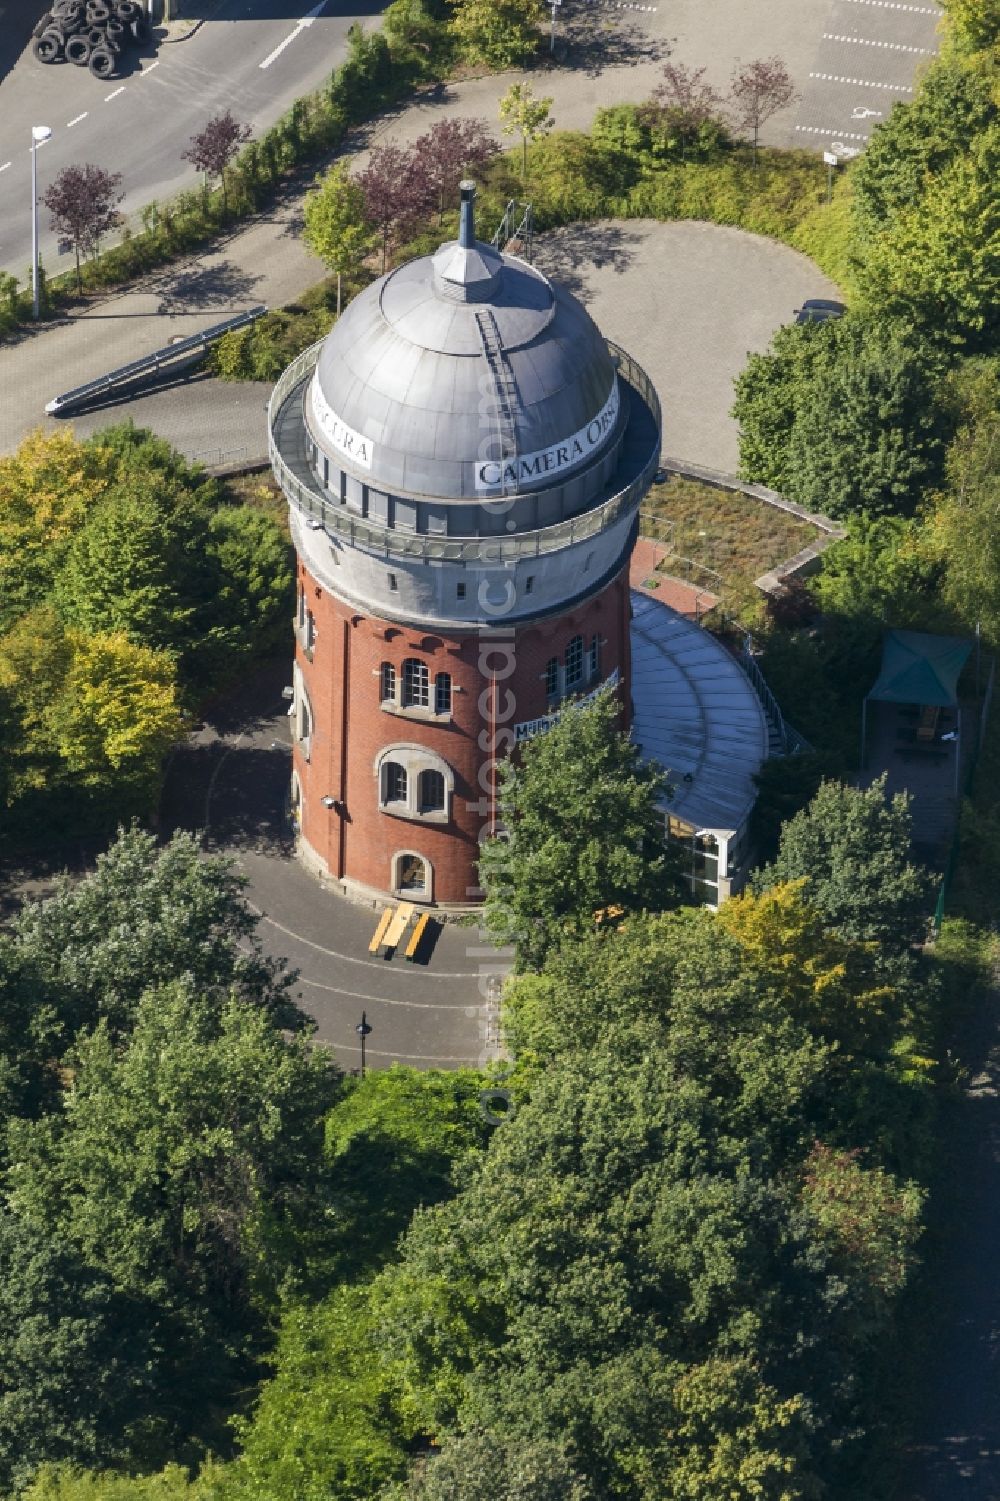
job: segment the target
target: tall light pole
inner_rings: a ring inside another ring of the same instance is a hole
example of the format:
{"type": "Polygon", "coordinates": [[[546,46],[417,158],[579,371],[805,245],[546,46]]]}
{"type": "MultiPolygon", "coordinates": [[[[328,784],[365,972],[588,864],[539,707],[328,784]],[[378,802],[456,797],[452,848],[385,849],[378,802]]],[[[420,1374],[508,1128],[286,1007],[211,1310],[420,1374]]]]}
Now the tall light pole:
{"type": "Polygon", "coordinates": [[[32,214],[32,271],[33,319],[37,321],[40,315],[39,274],[38,222],[38,203],[36,157],[37,147],[49,139],[52,134],[51,128],[40,125],[32,127],[31,170],[32,214]]]}
{"type": "Polygon", "coordinates": [[[371,1024],[367,1023],[366,1012],[363,1010],[361,1021],[355,1029],[360,1038],[361,1056],[361,1066],[360,1073],[362,1079],[365,1075],[366,1049],[366,1040],[372,1029],[371,1024]]]}

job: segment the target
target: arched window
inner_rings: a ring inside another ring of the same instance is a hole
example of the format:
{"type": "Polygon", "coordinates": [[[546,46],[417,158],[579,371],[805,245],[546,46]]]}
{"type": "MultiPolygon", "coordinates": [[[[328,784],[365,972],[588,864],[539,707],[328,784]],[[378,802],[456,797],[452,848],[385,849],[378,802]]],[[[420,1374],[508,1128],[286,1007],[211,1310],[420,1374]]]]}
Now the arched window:
{"type": "Polygon", "coordinates": [[[442,773],[435,769],[425,769],[419,773],[418,792],[418,804],[420,812],[442,811],[445,807],[445,781],[442,773]]]}
{"type": "Polygon", "coordinates": [[[384,661],[381,666],[381,700],[394,702],[396,697],[396,670],[394,664],[384,661]]]}
{"type": "Polygon", "coordinates": [[[452,682],[451,675],[446,672],[436,674],[435,683],[435,709],[437,714],[447,714],[451,713],[452,689],[452,682]]]}
{"type": "Polygon", "coordinates": [[[423,858],[411,853],[402,853],[395,856],[395,890],[416,895],[430,895],[429,866],[423,858]]]}
{"type": "Polygon", "coordinates": [[[407,773],[405,767],[394,761],[389,761],[384,764],[383,771],[383,802],[388,803],[400,803],[405,804],[407,800],[407,773]]]}
{"type": "Polygon", "coordinates": [[[545,670],[545,681],[546,693],[549,698],[554,698],[558,696],[559,680],[559,666],[558,659],[554,657],[547,662],[545,670]]]}
{"type": "Polygon", "coordinates": [[[599,637],[595,634],[592,638],[589,649],[588,658],[588,674],[591,679],[597,676],[599,665],[599,637]]]}
{"type": "Polygon", "coordinates": [[[580,684],[583,676],[584,645],[582,636],[578,635],[571,639],[566,648],[565,657],[566,679],[566,686],[569,691],[580,684]]]}
{"type": "Polygon", "coordinates": [[[403,687],[402,702],[404,707],[429,707],[429,674],[427,665],[418,659],[410,659],[403,661],[403,687]]]}

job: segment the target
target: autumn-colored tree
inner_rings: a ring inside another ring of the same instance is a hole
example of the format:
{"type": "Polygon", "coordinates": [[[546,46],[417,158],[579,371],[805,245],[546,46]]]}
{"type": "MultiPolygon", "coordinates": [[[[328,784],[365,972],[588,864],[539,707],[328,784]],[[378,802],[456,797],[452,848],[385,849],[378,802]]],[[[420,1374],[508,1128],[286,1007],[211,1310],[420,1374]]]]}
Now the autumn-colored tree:
{"type": "Polygon", "coordinates": [[[9,628],[15,619],[47,594],[70,539],[109,484],[115,469],[113,457],[96,448],[76,442],[71,431],[45,433],[39,428],[24,438],[14,453],[0,458],[0,633],[9,628]]]}
{"type": "Polygon", "coordinates": [[[414,153],[391,142],[373,149],[367,167],[354,179],[363,194],[365,217],[377,232],[381,243],[383,275],[387,269],[389,246],[403,241],[415,228],[419,221],[433,206],[432,191],[422,173],[418,170],[414,153]]]}
{"type": "Polygon", "coordinates": [[[224,112],[210,118],[202,130],[191,137],[189,145],[182,155],[182,159],[187,160],[205,176],[206,194],[211,179],[218,178],[222,186],[224,212],[228,212],[228,188],[226,172],[241,146],[251,139],[252,127],[236,120],[230,110],[224,112]]]}
{"type": "Polygon", "coordinates": [[[436,122],[428,132],[418,138],[414,145],[415,167],[436,199],[440,223],[446,204],[456,193],[461,179],[482,170],[499,152],[499,146],[491,135],[486,121],[474,118],[465,120],[449,119],[436,122]]]}
{"type": "Polygon", "coordinates": [[[364,191],[358,182],[350,178],[343,164],[335,164],[306,196],[303,205],[305,243],[337,276],[337,317],[342,311],[342,275],[362,261],[372,242],[372,231],[366,216],[366,203],[364,191]]]}
{"type": "Polygon", "coordinates": [[[522,152],[522,184],[527,187],[528,145],[550,131],[554,123],[551,116],[552,97],[535,99],[530,82],[514,83],[499,102],[499,113],[503,123],[502,128],[504,135],[516,135],[520,137],[522,152]]]}
{"type": "Polygon", "coordinates": [[[653,94],[652,103],[657,129],[664,132],[671,144],[676,142],[683,160],[691,150],[705,150],[717,145],[725,135],[722,95],[705,79],[706,68],[692,69],[669,60],[662,69],[663,79],[653,94]]]}
{"type": "Polygon", "coordinates": [[[777,56],[766,59],[758,59],[736,69],[731,80],[730,91],[735,111],[737,127],[751,133],[753,145],[753,163],[756,170],[760,130],[774,115],[791,104],[797,97],[793,82],[782,60],[777,56]]]}
{"type": "Polygon", "coordinates": [[[117,207],[124,195],[120,190],[123,174],[110,172],[93,164],[67,166],[59,173],[44,195],[42,201],[51,213],[51,227],[75,253],[77,289],[82,292],[81,255],[96,256],[101,238],[122,221],[117,207]]]}

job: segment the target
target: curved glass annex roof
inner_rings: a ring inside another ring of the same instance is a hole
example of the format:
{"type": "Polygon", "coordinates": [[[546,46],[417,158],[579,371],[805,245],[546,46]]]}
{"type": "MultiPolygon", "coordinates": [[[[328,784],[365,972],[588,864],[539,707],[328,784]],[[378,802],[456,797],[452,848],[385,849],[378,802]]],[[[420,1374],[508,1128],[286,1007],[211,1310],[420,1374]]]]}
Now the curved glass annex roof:
{"type": "Polygon", "coordinates": [[[752,778],[768,755],[768,728],[763,708],[748,678],[727,650],[705,629],[647,595],[633,589],[631,626],[633,719],[632,737],[644,758],[656,760],[667,772],[676,795],[664,805],[666,812],[699,830],[738,831],[753,808],[756,792],[752,778]]]}

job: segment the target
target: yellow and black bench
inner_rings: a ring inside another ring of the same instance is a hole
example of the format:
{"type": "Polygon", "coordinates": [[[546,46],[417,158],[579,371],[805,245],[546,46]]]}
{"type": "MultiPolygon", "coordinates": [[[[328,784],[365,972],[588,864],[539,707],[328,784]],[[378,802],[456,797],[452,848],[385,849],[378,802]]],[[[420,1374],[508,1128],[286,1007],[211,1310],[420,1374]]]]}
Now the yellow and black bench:
{"type": "Polygon", "coordinates": [[[431,912],[425,911],[418,919],[409,940],[405,953],[405,957],[409,962],[415,959],[425,933],[431,920],[431,912]]]}
{"type": "Polygon", "coordinates": [[[377,953],[382,944],[393,917],[393,908],[386,908],[382,913],[377,927],[369,945],[369,951],[372,955],[377,953]]]}

